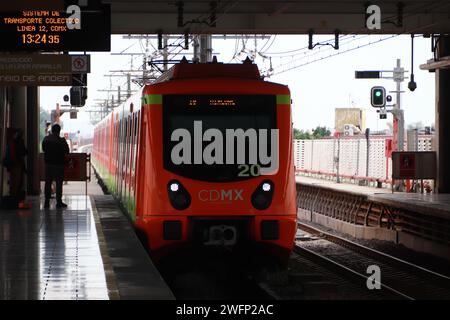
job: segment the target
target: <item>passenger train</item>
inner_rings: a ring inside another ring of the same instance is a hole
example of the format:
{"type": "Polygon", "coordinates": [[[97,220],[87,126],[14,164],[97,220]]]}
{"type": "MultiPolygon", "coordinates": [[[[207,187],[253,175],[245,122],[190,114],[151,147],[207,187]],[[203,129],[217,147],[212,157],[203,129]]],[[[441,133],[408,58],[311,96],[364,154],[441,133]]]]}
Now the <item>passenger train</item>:
{"type": "Polygon", "coordinates": [[[122,204],[139,234],[144,234],[151,253],[168,253],[192,244],[233,248],[245,243],[269,249],[269,252],[286,257],[292,251],[296,229],[296,195],[293,160],[291,108],[290,92],[287,86],[263,80],[256,65],[248,59],[241,64],[203,63],[190,63],[184,58],[153,83],[145,86],[140,94],[130,98],[96,125],[92,153],[94,168],[107,187],[122,204]]]}

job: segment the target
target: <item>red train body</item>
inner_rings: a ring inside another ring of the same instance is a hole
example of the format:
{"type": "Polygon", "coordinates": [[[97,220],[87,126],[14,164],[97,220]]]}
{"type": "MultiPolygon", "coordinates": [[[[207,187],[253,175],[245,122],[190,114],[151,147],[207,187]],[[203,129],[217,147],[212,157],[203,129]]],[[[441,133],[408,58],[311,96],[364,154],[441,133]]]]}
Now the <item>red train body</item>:
{"type": "Polygon", "coordinates": [[[242,242],[259,244],[287,254],[292,250],[296,229],[296,197],[292,145],[292,130],[290,92],[286,86],[261,80],[257,66],[249,62],[241,64],[190,64],[186,62],[175,65],[160,81],[144,87],[141,96],[131,98],[96,126],[94,135],[93,158],[94,166],[110,190],[123,204],[136,228],[146,235],[151,252],[177,248],[184,244],[196,242],[205,245],[235,246],[242,242]]]}

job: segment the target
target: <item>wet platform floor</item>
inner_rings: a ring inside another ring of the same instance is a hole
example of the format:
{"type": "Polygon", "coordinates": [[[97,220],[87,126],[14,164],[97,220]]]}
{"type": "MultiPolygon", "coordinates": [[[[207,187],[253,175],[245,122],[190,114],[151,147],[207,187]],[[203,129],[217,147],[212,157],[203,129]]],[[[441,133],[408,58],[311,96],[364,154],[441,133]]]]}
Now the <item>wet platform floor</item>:
{"type": "Polygon", "coordinates": [[[145,249],[138,239],[130,222],[125,216],[111,195],[103,195],[96,181],[88,182],[88,197],[85,193],[85,183],[70,182],[64,186],[63,201],[69,205],[67,209],[57,209],[53,199],[48,210],[43,208],[43,198],[29,196],[27,200],[32,204],[32,209],[14,210],[0,209],[0,300],[10,299],[19,300],[104,300],[108,299],[141,300],[174,300],[173,294],[162,278],[145,249]]]}
{"type": "Polygon", "coordinates": [[[68,209],[58,210],[52,204],[49,210],[43,210],[42,201],[37,197],[27,199],[32,205],[32,209],[16,210],[0,210],[0,299],[47,300],[109,299],[108,288],[93,214],[89,197],[80,195],[64,196],[64,200],[68,205],[68,209]]]}

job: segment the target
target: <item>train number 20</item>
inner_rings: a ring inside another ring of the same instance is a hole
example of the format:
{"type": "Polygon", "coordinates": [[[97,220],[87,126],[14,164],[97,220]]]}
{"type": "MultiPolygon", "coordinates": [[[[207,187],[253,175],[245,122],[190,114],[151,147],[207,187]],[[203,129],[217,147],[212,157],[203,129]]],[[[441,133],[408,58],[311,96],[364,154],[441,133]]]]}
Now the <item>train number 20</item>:
{"type": "Polygon", "coordinates": [[[242,164],[238,166],[238,168],[240,171],[238,175],[240,177],[248,177],[249,175],[252,176],[259,176],[260,174],[260,166],[257,164],[248,165],[246,164],[242,164]]]}

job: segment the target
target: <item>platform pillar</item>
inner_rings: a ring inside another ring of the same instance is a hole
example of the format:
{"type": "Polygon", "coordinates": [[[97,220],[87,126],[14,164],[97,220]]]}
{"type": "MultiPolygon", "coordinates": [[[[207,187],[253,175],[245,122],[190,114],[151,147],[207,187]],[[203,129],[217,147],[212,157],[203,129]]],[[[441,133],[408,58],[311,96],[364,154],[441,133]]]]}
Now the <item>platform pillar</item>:
{"type": "Polygon", "coordinates": [[[23,130],[25,143],[26,145],[27,133],[26,127],[27,105],[27,87],[22,86],[20,87],[11,87],[11,97],[10,112],[9,127],[11,127],[23,130]]]}
{"type": "Polygon", "coordinates": [[[27,123],[27,146],[28,150],[27,163],[27,190],[29,195],[40,195],[39,166],[39,122],[39,87],[27,87],[27,115],[26,119],[27,123]]]}
{"type": "Polygon", "coordinates": [[[25,176],[24,184],[29,195],[39,195],[39,177],[38,166],[39,144],[39,91],[38,87],[11,87],[11,97],[9,127],[19,128],[23,130],[23,136],[28,153],[26,160],[27,173],[25,176]]]}
{"type": "MultiPolygon", "coordinates": [[[[450,69],[440,69],[436,71],[436,109],[435,116],[437,160],[437,169],[438,175],[436,183],[436,189],[438,193],[450,193],[450,69]]],[[[450,36],[443,36],[439,41],[437,51],[438,57],[450,56],[450,36]]]]}

